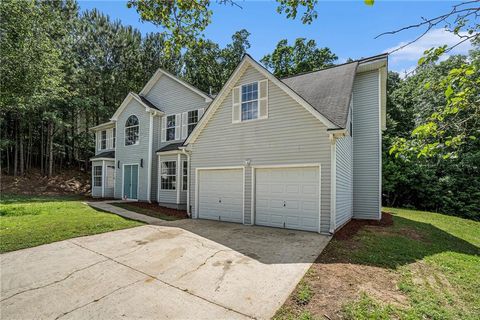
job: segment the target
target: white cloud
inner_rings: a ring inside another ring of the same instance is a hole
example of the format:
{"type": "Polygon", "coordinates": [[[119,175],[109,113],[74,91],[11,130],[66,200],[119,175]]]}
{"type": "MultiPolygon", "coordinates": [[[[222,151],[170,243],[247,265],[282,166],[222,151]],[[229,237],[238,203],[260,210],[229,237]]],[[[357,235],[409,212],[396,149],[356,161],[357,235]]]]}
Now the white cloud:
{"type": "MultiPolygon", "coordinates": [[[[413,43],[395,52],[390,55],[390,64],[392,69],[398,71],[403,72],[406,70],[410,70],[415,67],[418,60],[424,53],[424,51],[434,47],[438,47],[443,45],[452,46],[458,43],[460,39],[458,36],[444,29],[431,29],[425,36],[413,43]]],[[[472,47],[471,43],[467,41],[456,47],[446,55],[442,56],[442,60],[453,54],[466,54],[472,47]]],[[[385,50],[385,52],[390,52],[408,43],[410,41],[404,41],[395,46],[385,50]]]]}

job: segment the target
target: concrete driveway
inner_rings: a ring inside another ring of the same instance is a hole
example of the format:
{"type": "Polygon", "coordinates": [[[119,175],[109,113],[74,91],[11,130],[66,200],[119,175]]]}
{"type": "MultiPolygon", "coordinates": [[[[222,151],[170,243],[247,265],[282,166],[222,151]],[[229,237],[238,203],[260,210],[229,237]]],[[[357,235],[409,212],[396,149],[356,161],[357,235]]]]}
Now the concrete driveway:
{"type": "Polygon", "coordinates": [[[331,238],[314,233],[196,220],[183,220],[159,226],[147,225],[140,227],[73,239],[0,255],[1,278],[0,315],[1,319],[112,319],[116,318],[135,319],[221,319],[270,318],[281,305],[331,238]]]}

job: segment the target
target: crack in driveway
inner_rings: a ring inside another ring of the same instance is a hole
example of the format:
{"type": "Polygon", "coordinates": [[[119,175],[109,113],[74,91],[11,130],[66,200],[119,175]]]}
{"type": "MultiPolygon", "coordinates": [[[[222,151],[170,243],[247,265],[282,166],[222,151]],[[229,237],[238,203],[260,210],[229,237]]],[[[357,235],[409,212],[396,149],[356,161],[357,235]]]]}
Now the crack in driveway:
{"type": "Polygon", "coordinates": [[[108,259],[104,259],[79,269],[77,269],[73,271],[63,278],[38,287],[30,288],[16,293],[10,296],[0,300],[0,302],[2,302],[10,299],[18,295],[28,292],[33,291],[44,288],[62,282],[66,280],[78,272],[83,271],[98,264],[108,261],[108,259]]]}
{"type": "Polygon", "coordinates": [[[189,274],[197,271],[207,263],[208,261],[209,260],[219,253],[224,252],[233,251],[228,249],[222,249],[224,250],[219,250],[215,252],[211,255],[206,258],[204,262],[200,264],[194,269],[186,272],[176,279],[178,280],[189,274]]]}
{"type": "Polygon", "coordinates": [[[69,311],[63,313],[59,315],[55,318],[55,320],[59,319],[71,313],[87,306],[93,303],[95,303],[107,297],[120,290],[124,289],[133,285],[139,282],[144,280],[145,279],[140,279],[138,280],[133,282],[115,289],[108,293],[102,296],[87,303],[73,309],[69,311]]]}
{"type": "MultiPolygon", "coordinates": [[[[256,317],[246,314],[242,312],[208,299],[189,291],[188,289],[179,287],[165,281],[153,275],[152,275],[121,262],[116,260],[113,258],[77,243],[70,240],[65,240],[83,249],[97,254],[105,258],[139,273],[152,278],[170,287],[178,290],[190,295],[207,302],[227,310],[238,314],[251,319],[256,319],[256,317]]],[[[231,251],[229,250],[222,250],[225,251],[231,251]]]]}

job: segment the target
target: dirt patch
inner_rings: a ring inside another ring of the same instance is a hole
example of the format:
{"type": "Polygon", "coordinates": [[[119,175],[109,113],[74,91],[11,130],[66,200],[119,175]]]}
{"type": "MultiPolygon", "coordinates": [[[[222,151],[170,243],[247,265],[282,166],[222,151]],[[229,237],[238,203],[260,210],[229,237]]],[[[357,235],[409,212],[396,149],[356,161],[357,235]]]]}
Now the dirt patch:
{"type": "Polygon", "coordinates": [[[312,314],[317,315],[324,315],[326,319],[342,319],[342,306],[346,303],[358,299],[363,291],[373,298],[384,302],[403,306],[408,304],[407,297],[402,294],[396,286],[400,276],[391,271],[378,267],[341,263],[326,264],[317,262],[313,265],[304,279],[311,288],[314,293],[308,304],[300,306],[296,303],[294,299],[296,292],[288,299],[284,306],[298,314],[304,311],[308,311],[312,314]]]}
{"type": "Polygon", "coordinates": [[[52,177],[47,177],[42,175],[39,170],[33,170],[24,176],[18,177],[2,174],[1,181],[1,187],[0,192],[3,194],[28,195],[88,195],[90,192],[90,173],[77,170],[66,170],[59,173],[52,177]]]}
{"type": "Polygon", "coordinates": [[[157,217],[160,215],[164,215],[171,216],[175,217],[179,219],[184,219],[188,218],[187,212],[184,210],[179,210],[160,206],[156,203],[138,202],[128,202],[128,206],[135,207],[139,208],[139,213],[155,217],[157,217]]]}
{"type": "Polygon", "coordinates": [[[365,226],[387,227],[393,225],[393,217],[391,213],[386,212],[382,212],[382,219],[378,221],[376,220],[363,220],[353,219],[340,229],[335,234],[333,238],[339,240],[345,240],[350,239],[361,230],[365,226]]]}

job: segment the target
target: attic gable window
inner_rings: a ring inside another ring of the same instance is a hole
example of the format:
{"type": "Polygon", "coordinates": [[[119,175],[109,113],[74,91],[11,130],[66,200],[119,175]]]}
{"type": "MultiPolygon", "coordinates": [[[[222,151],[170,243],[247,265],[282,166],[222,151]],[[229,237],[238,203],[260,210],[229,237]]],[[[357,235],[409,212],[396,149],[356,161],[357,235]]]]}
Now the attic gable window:
{"type": "Polygon", "coordinates": [[[139,123],[138,119],[135,115],[131,115],[127,120],[125,126],[125,146],[132,145],[137,145],[139,142],[139,123]]]}
{"type": "Polygon", "coordinates": [[[242,85],[241,90],[241,121],[249,120],[258,119],[258,81],[250,84],[242,85]]]}

